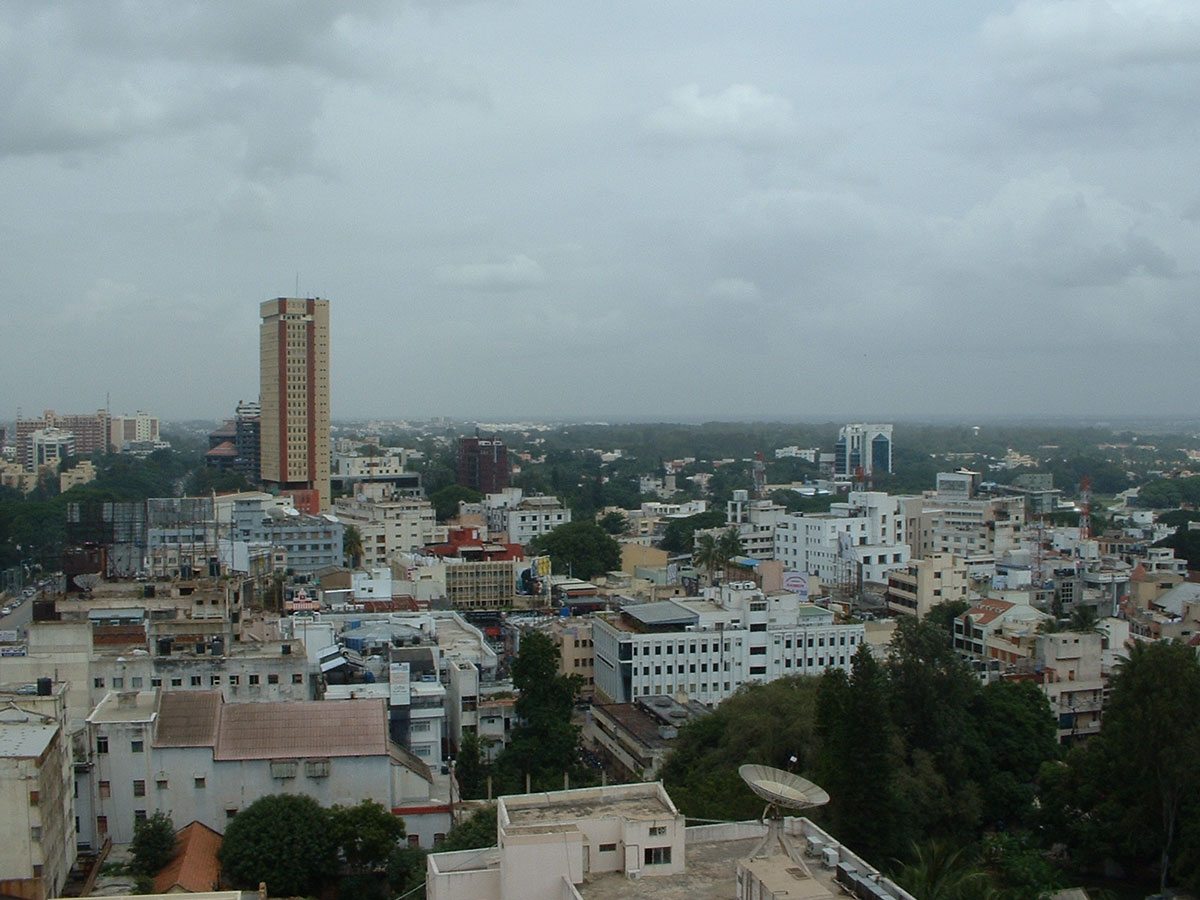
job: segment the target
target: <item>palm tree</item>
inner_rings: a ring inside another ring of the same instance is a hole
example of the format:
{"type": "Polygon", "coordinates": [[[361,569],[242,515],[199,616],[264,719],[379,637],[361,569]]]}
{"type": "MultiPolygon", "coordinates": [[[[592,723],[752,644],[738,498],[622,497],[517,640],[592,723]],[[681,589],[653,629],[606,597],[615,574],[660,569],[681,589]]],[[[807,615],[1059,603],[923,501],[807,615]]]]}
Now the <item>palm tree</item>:
{"type": "Polygon", "coordinates": [[[895,881],[911,894],[924,900],[961,900],[978,895],[987,886],[988,878],[987,873],[972,865],[962,848],[954,849],[944,841],[933,839],[912,845],[913,861],[901,865],[895,881]]]}
{"type": "Polygon", "coordinates": [[[728,563],[735,557],[743,554],[743,548],[737,528],[730,527],[717,538],[716,543],[719,564],[728,576],[728,563]]]}
{"type": "Polygon", "coordinates": [[[1076,606],[1071,614],[1067,630],[1079,633],[1098,633],[1100,629],[1100,618],[1095,608],[1087,606],[1076,606]]]}
{"type": "Polygon", "coordinates": [[[715,570],[721,563],[718,539],[710,532],[696,535],[693,552],[693,561],[695,565],[707,570],[710,584],[713,580],[713,574],[715,570]]]}

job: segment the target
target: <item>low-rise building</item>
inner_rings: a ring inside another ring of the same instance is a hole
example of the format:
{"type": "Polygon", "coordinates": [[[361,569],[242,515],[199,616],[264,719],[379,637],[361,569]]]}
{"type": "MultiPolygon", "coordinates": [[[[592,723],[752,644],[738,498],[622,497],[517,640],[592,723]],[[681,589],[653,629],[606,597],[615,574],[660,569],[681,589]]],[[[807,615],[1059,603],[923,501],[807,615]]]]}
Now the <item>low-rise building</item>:
{"type": "Polygon", "coordinates": [[[483,502],[489,535],[505,534],[507,542],[524,546],[537,537],[548,533],[558,527],[571,522],[571,510],[563,505],[557,497],[541,495],[525,497],[520,488],[505,488],[502,492],[488,494],[483,502]]]}
{"type": "Polygon", "coordinates": [[[131,840],[135,823],[160,808],[181,821],[199,821],[219,831],[241,809],[268,794],[291,792],[307,793],[324,806],[374,800],[405,817],[409,833],[419,835],[423,846],[432,846],[435,833],[447,831],[448,809],[431,815],[403,813],[404,807],[429,808],[433,778],[428,766],[389,738],[384,700],[367,699],[330,702],[226,703],[216,691],[200,692],[111,692],[89,716],[87,769],[79,776],[81,805],[85,796],[90,809],[80,815],[81,839],[96,847],[106,834],[119,844],[131,840]]]}
{"type": "Polygon", "coordinates": [[[593,704],[582,736],[602,758],[610,775],[617,781],[656,781],[680,727],[710,712],[709,708],[695,701],[682,703],[671,696],[645,696],[630,704],[593,704]]]}
{"type": "Polygon", "coordinates": [[[828,900],[856,891],[879,900],[915,900],[864,860],[806,818],[689,826],[660,783],[641,783],[501,797],[497,806],[497,845],[491,849],[433,853],[427,857],[426,889],[429,900],[625,900],[644,898],[686,898],[690,900],[763,900],[789,898],[828,900]]]}

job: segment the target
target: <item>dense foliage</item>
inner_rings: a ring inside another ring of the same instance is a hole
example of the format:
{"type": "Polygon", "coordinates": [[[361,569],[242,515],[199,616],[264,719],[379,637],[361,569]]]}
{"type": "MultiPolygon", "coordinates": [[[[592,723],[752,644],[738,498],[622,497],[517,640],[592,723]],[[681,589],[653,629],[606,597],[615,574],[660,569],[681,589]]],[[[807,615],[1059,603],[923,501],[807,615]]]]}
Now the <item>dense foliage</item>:
{"type": "Polygon", "coordinates": [[[463,798],[476,799],[485,797],[487,777],[493,778],[493,796],[525,792],[526,776],[533,790],[562,789],[564,775],[568,776],[572,785],[584,785],[594,782],[593,774],[582,766],[579,757],[579,729],[571,720],[574,704],[583,683],[579,675],[561,675],[558,671],[559,651],[550,638],[542,632],[532,631],[522,635],[519,652],[511,668],[514,686],[520,691],[515,707],[517,718],[509,741],[493,765],[483,763],[479,743],[474,735],[465,735],[456,762],[456,774],[463,798]]]}
{"type": "Polygon", "coordinates": [[[567,574],[585,580],[606,572],[619,569],[621,561],[620,547],[614,538],[593,521],[574,521],[560,526],[530,542],[528,549],[530,555],[550,555],[556,574],[567,574]]]}
{"type": "MultiPolygon", "coordinates": [[[[955,655],[943,624],[906,617],[900,620],[889,659],[881,664],[865,646],[855,655],[850,675],[834,669],[819,677],[797,677],[743,688],[710,715],[683,728],[664,769],[664,781],[686,815],[707,818],[743,818],[757,815],[762,805],[740,784],[735,770],[743,762],[763,762],[807,774],[829,791],[832,802],[814,814],[852,847],[886,867],[893,858],[912,862],[917,852],[932,853],[926,842],[938,839],[957,849],[999,826],[1019,833],[1035,824],[1035,787],[1040,764],[1058,758],[1055,723],[1046,700],[1034,684],[998,682],[984,687],[955,655]]],[[[979,847],[971,846],[961,858],[975,865],[979,847]]],[[[1006,857],[991,861],[998,867],[1012,862],[1006,857]]]]}
{"type": "Polygon", "coordinates": [[[156,875],[173,857],[176,851],[177,841],[174,825],[170,816],[163,811],[155,811],[152,815],[135,823],[133,839],[130,848],[135,872],[146,875],[156,875]]]}
{"type": "Polygon", "coordinates": [[[338,847],[329,812],[308,795],[275,794],[262,797],[238,813],[227,826],[219,853],[223,875],[236,886],[252,889],[264,881],[271,896],[313,895],[338,872],[338,847]]]}

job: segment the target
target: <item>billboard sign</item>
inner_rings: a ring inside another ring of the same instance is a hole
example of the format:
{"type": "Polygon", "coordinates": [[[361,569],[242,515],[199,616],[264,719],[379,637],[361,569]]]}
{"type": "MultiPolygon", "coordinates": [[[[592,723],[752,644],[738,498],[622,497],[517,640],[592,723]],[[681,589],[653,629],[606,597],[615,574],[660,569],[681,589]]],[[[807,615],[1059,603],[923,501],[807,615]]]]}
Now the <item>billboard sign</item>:
{"type": "Polygon", "coordinates": [[[782,585],[784,589],[797,594],[800,601],[805,603],[808,599],[809,593],[809,578],[806,573],[797,571],[789,571],[784,573],[782,585]]]}

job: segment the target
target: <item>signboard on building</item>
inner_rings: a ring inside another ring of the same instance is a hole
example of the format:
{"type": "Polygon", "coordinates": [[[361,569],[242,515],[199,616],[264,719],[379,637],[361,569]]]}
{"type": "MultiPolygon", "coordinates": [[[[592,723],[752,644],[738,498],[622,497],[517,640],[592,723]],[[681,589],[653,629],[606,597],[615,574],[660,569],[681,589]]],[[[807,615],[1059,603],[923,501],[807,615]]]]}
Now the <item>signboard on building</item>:
{"type": "Polygon", "coordinates": [[[18,631],[11,629],[7,630],[0,630],[0,643],[15,643],[18,639],[18,631]]]}
{"type": "Polygon", "coordinates": [[[406,662],[390,663],[389,676],[390,691],[389,700],[391,706],[406,706],[411,704],[411,686],[410,663],[406,662]]]}
{"type": "Polygon", "coordinates": [[[784,589],[796,593],[801,602],[807,602],[809,595],[809,578],[806,573],[797,571],[789,571],[784,573],[782,585],[784,589]]]}
{"type": "Polygon", "coordinates": [[[0,646],[0,657],[24,657],[28,654],[25,645],[19,646],[0,646]]]}

